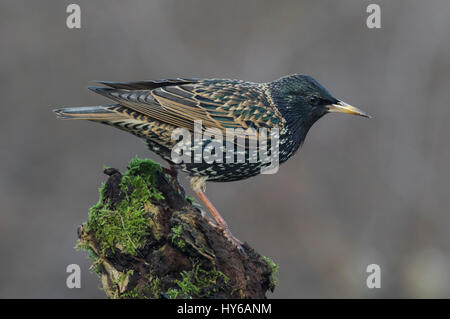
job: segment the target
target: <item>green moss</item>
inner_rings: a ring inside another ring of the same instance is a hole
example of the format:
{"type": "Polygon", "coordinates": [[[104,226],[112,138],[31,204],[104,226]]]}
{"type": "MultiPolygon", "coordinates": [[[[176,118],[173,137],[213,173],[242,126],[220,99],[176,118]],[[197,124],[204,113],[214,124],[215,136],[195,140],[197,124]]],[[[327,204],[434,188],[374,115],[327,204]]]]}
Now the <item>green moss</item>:
{"type": "Polygon", "coordinates": [[[191,203],[192,205],[197,204],[194,197],[189,196],[185,196],[185,199],[191,203]]]}
{"type": "Polygon", "coordinates": [[[132,180],[137,177],[141,178],[148,187],[150,194],[153,199],[158,200],[164,199],[164,197],[154,186],[156,183],[156,172],[162,172],[161,165],[149,159],[140,159],[136,157],[129,162],[129,168],[127,172],[125,172],[124,177],[131,177],[132,180]]]}
{"type": "Polygon", "coordinates": [[[208,270],[202,269],[199,263],[195,263],[191,271],[182,271],[180,274],[182,279],[175,281],[179,289],[168,289],[167,294],[175,298],[179,297],[186,298],[203,298],[217,292],[218,282],[221,279],[226,285],[229,281],[229,278],[221,272],[215,269],[208,270]]]}
{"type": "Polygon", "coordinates": [[[106,205],[100,209],[91,209],[89,217],[89,228],[94,234],[101,246],[102,254],[108,249],[115,250],[115,248],[119,248],[124,252],[132,255],[136,255],[136,250],[142,247],[145,242],[145,238],[149,233],[148,219],[145,211],[142,206],[144,203],[134,202],[132,206],[127,203],[130,199],[126,199],[113,211],[106,205]]]}
{"type": "Polygon", "coordinates": [[[279,283],[278,279],[279,269],[279,265],[276,264],[273,260],[268,257],[264,256],[261,257],[269,264],[269,265],[272,269],[272,273],[270,279],[270,289],[274,289],[278,284],[279,283]]]}
{"type": "Polygon", "coordinates": [[[113,289],[112,294],[115,299],[122,298],[128,298],[125,296],[135,296],[138,291],[137,289],[134,289],[130,291],[124,293],[120,293],[127,288],[130,278],[134,273],[134,270],[129,270],[126,272],[117,272],[117,275],[111,275],[110,274],[109,279],[112,283],[112,285],[113,289]]]}
{"type": "Polygon", "coordinates": [[[125,273],[121,273],[121,275],[120,275],[118,280],[118,284],[123,285],[126,280],[130,278],[129,277],[133,275],[134,274],[134,270],[130,270],[125,273]]]}
{"type": "MultiPolygon", "coordinates": [[[[93,209],[100,208],[102,207],[105,200],[104,197],[104,192],[106,185],[106,183],[104,182],[102,182],[101,187],[97,190],[99,190],[99,200],[96,205],[90,208],[93,209]]],[[[85,224],[84,226],[86,226],[85,224]]]]}
{"type": "Polygon", "coordinates": [[[75,249],[79,251],[83,250],[87,252],[87,258],[91,260],[93,264],[90,266],[90,270],[94,273],[98,275],[99,277],[101,276],[101,272],[99,268],[99,257],[95,252],[89,245],[88,243],[84,242],[78,241],[75,247],[75,249]]]}
{"type": "Polygon", "coordinates": [[[100,243],[101,253],[104,254],[108,248],[114,251],[117,247],[122,251],[131,255],[135,255],[138,249],[143,247],[146,241],[146,237],[152,232],[149,225],[149,213],[145,206],[151,205],[150,200],[160,200],[164,198],[162,194],[155,188],[156,176],[156,172],[161,170],[161,166],[149,159],[141,159],[135,158],[130,161],[128,171],[124,173],[120,186],[125,198],[113,208],[109,202],[105,200],[104,196],[105,184],[99,189],[100,197],[99,202],[90,209],[89,219],[86,225],[88,230],[94,234],[96,241],[100,243]]]}
{"type": "Polygon", "coordinates": [[[161,281],[159,278],[150,276],[148,279],[148,283],[143,287],[142,292],[145,296],[151,296],[154,298],[160,298],[161,292],[161,281]]]}
{"type": "Polygon", "coordinates": [[[170,288],[169,288],[166,293],[166,295],[167,295],[169,299],[177,299],[178,295],[179,295],[179,293],[178,289],[170,288]]]}
{"type": "Polygon", "coordinates": [[[180,223],[179,225],[172,227],[171,230],[172,234],[171,235],[171,239],[172,243],[182,251],[185,251],[186,244],[181,237],[182,227],[182,226],[180,223]]]}
{"type": "Polygon", "coordinates": [[[138,287],[135,287],[135,288],[125,293],[121,294],[119,298],[122,299],[142,299],[146,297],[141,293],[141,292],[138,287]]]}

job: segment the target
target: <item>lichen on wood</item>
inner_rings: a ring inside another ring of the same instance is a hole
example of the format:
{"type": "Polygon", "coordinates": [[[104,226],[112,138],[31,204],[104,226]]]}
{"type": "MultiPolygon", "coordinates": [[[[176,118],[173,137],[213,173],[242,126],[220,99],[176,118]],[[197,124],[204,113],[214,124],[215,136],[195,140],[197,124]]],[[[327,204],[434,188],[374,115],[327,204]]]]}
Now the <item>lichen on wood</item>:
{"type": "Polygon", "coordinates": [[[275,289],[278,266],[269,259],[255,252],[246,242],[243,246],[243,251],[236,248],[224,235],[221,229],[202,213],[192,199],[184,195],[182,189],[162,170],[160,165],[152,161],[135,158],[131,160],[127,171],[123,175],[116,169],[108,168],[104,171],[109,177],[100,189],[100,198],[98,203],[90,209],[88,221],[79,227],[77,247],[88,252],[88,256],[93,260],[92,270],[99,275],[103,287],[108,297],[113,298],[266,298],[266,291],[275,289]]]}

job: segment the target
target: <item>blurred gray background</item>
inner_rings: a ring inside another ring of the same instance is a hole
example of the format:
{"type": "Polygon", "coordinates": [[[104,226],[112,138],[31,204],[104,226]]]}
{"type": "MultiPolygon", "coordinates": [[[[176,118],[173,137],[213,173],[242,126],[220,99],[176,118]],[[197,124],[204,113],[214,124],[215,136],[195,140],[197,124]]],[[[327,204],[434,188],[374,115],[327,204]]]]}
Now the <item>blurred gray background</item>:
{"type": "Polygon", "coordinates": [[[123,169],[133,156],[156,158],[137,138],[116,129],[88,122],[56,120],[51,110],[56,107],[107,104],[107,100],[86,90],[93,80],[125,81],[176,77],[223,77],[265,82],[293,72],[312,75],[336,96],[374,115],[372,120],[338,114],[327,115],[312,128],[301,151],[283,166],[277,175],[263,175],[241,182],[208,185],[208,195],[226,218],[234,234],[280,264],[279,286],[268,298],[339,297],[450,297],[450,124],[450,1],[374,1],[381,6],[382,29],[368,29],[366,7],[371,1],[352,0],[302,1],[145,1],[77,0],[81,7],[82,29],[72,31],[66,27],[68,1],[45,1],[1,0],[0,5],[0,90],[1,94],[0,139],[0,297],[55,298],[105,298],[97,279],[88,269],[90,263],[85,253],[74,250],[77,226],[87,219],[88,210],[98,199],[97,189],[106,177],[101,173],[104,165],[123,169]],[[82,271],[82,289],[66,288],[66,266],[73,263],[80,264],[82,271]],[[382,273],[381,289],[366,288],[366,266],[372,263],[380,264],[382,273]]]}

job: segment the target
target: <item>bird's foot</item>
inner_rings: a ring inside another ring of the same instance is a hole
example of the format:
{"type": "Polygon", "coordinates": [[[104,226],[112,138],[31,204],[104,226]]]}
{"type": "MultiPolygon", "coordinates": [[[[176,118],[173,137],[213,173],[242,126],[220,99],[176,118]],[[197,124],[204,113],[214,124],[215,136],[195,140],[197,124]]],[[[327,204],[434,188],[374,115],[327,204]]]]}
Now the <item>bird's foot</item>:
{"type": "Polygon", "coordinates": [[[200,208],[201,214],[204,219],[208,222],[208,224],[216,229],[224,235],[241,253],[244,253],[243,244],[243,242],[238,239],[233,235],[229,229],[227,224],[223,225],[224,224],[220,224],[215,220],[211,218],[210,218],[204,210],[200,208]]]}
{"type": "Polygon", "coordinates": [[[243,243],[238,239],[234,236],[232,234],[228,227],[221,227],[219,226],[223,231],[224,236],[242,253],[244,253],[243,243]]]}
{"type": "MultiPolygon", "coordinates": [[[[234,244],[234,245],[241,253],[245,252],[242,246],[243,243],[235,237],[231,233],[226,222],[217,210],[209,200],[204,193],[205,187],[205,183],[206,179],[203,177],[193,177],[191,180],[191,186],[194,191],[199,198],[204,204],[214,218],[216,222],[214,227],[218,228],[229,241],[234,244]]],[[[209,220],[209,223],[212,224],[212,220],[209,220]]]]}

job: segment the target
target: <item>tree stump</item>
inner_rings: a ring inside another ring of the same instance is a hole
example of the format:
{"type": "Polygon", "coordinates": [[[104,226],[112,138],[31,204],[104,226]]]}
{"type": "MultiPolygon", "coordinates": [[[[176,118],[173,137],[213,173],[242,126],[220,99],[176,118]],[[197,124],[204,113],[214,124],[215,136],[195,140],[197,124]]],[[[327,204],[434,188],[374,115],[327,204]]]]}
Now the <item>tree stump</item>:
{"type": "Polygon", "coordinates": [[[91,269],[98,274],[108,298],[266,298],[266,291],[275,289],[278,266],[272,260],[257,253],[246,242],[240,252],[224,235],[222,231],[203,214],[192,198],[185,196],[182,187],[161,169],[160,165],[150,160],[136,159],[131,160],[127,171],[123,175],[116,169],[108,168],[104,171],[109,177],[100,189],[100,198],[98,203],[90,209],[88,221],[78,227],[78,240],[77,247],[88,252],[93,262],[91,269]]]}

